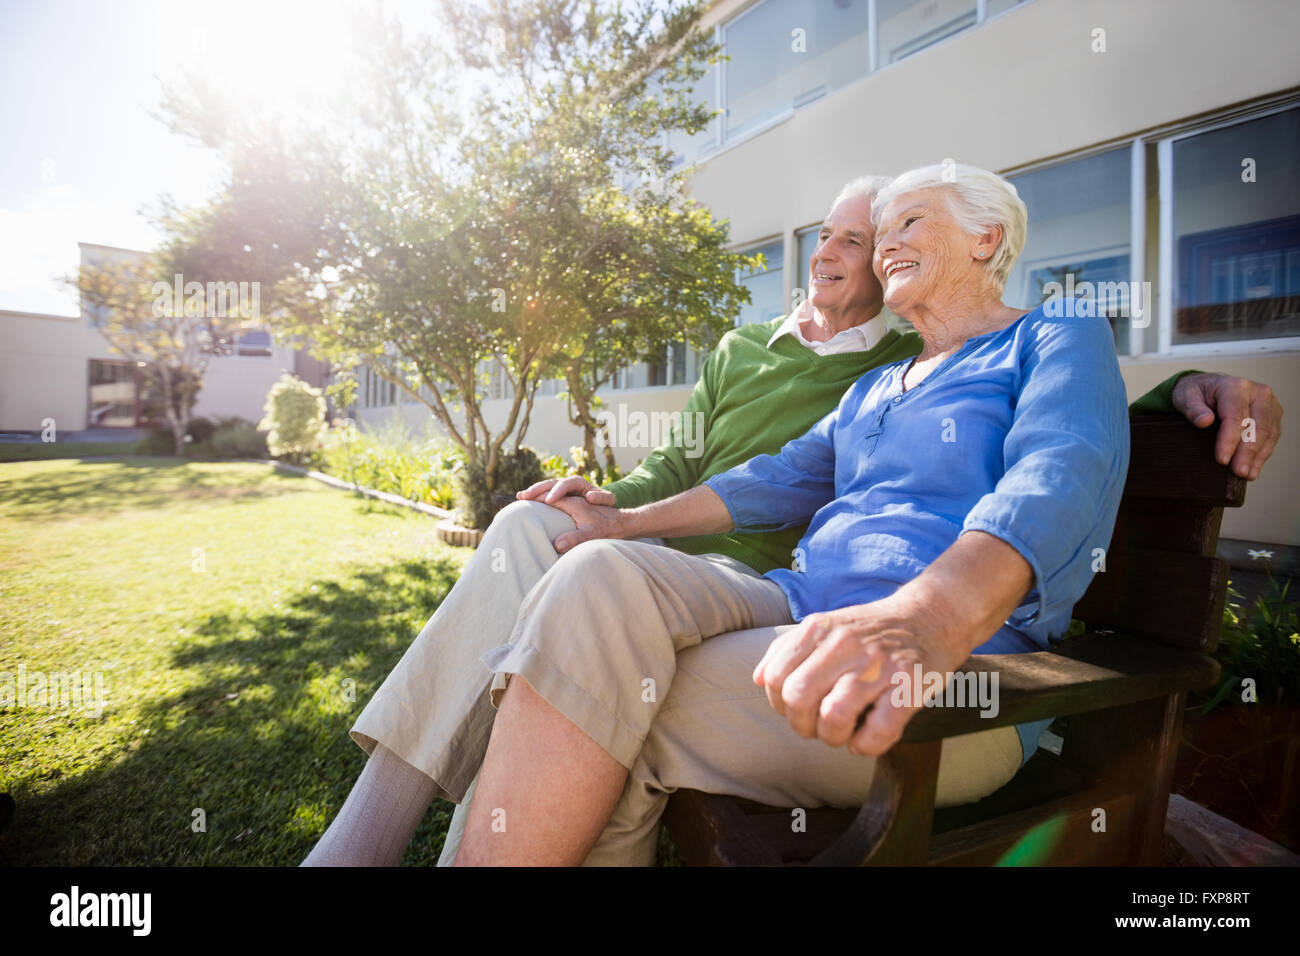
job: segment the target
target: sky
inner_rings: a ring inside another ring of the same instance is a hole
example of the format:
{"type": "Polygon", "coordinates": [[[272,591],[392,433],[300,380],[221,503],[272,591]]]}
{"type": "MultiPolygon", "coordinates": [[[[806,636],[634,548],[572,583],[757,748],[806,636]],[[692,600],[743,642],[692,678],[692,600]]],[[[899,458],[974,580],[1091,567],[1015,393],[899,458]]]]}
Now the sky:
{"type": "MultiPolygon", "coordinates": [[[[331,0],[0,0],[0,309],[77,315],[76,299],[60,286],[59,277],[76,272],[79,241],[129,248],[152,248],[160,237],[145,214],[165,193],[184,206],[199,203],[218,188],[223,167],[211,152],[172,133],[149,113],[158,107],[164,83],[174,81],[181,66],[211,72],[226,84],[258,97],[276,96],[289,85],[309,89],[342,82],[337,65],[346,50],[347,36],[341,3],[331,0]]],[[[429,4],[389,1],[406,22],[428,17],[429,4]]]]}

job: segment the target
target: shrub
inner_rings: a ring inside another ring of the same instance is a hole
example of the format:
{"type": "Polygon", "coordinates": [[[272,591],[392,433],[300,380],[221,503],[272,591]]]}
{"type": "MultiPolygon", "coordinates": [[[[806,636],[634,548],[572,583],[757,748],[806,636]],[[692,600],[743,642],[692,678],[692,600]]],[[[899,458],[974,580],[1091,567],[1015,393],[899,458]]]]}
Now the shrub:
{"type": "Polygon", "coordinates": [[[224,419],[217,425],[209,440],[208,444],[214,456],[222,458],[248,458],[263,459],[268,456],[267,436],[252,423],[235,416],[224,419]]]}
{"type": "Polygon", "coordinates": [[[460,473],[460,507],[470,528],[487,529],[498,508],[491,499],[493,494],[511,495],[547,477],[540,460],[533,449],[524,446],[512,454],[500,457],[497,462],[495,488],[493,492],[488,491],[485,470],[482,465],[467,463],[460,473]]]}
{"type": "Polygon", "coordinates": [[[412,437],[401,424],[395,423],[376,431],[364,431],[349,420],[336,423],[325,435],[319,466],[327,474],[365,487],[450,510],[455,506],[455,476],[462,459],[459,450],[441,435],[427,433],[422,437],[412,437]]]}
{"type": "Polygon", "coordinates": [[[321,390],[286,372],[269,392],[265,403],[265,416],[259,426],[268,431],[267,441],[268,449],[273,456],[287,458],[296,463],[302,463],[310,459],[319,449],[325,432],[326,403],[321,390]]]}
{"type": "MultiPolygon", "coordinates": [[[[1266,707],[1295,707],[1300,701],[1300,605],[1289,599],[1290,578],[1279,582],[1266,566],[1269,582],[1268,594],[1258,596],[1252,606],[1242,607],[1240,594],[1229,587],[1230,600],[1225,603],[1220,639],[1215,655],[1223,668],[1220,683],[1202,706],[1202,712],[1207,713],[1220,704],[1243,705],[1240,692],[1244,678],[1254,679],[1258,703],[1266,707]]],[[[1193,695],[1193,701],[1203,695],[1193,695]]]]}
{"type": "Polygon", "coordinates": [[[133,447],[133,454],[145,456],[172,456],[174,452],[174,440],[169,428],[150,428],[146,436],[138,441],[133,447]]]}
{"type": "Polygon", "coordinates": [[[187,426],[186,434],[195,445],[209,441],[217,428],[217,424],[205,417],[200,416],[191,419],[187,426]]]}

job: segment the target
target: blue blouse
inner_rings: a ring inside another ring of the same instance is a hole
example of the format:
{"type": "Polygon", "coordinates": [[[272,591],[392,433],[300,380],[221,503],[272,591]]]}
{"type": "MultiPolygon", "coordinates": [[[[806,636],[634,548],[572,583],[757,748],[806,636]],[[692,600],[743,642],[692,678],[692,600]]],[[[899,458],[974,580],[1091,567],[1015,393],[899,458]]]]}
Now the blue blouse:
{"type": "MultiPolygon", "coordinates": [[[[882,366],[863,375],[830,414],[775,455],[762,455],[705,482],[722,498],[738,530],[777,530],[809,522],[791,567],[766,574],[786,592],[793,618],[879,600],[919,574],[966,531],[977,530],[996,536],[1014,547],[1032,567],[1035,582],[1024,602],[976,653],[1014,653],[1045,649],[1067,632],[1073,605],[1082,597],[1109,542],[1127,472],[1129,449],[1128,411],[1110,328],[1105,317],[1047,317],[1040,306],[1002,330],[972,338],[906,393],[900,384],[908,362],[882,366]]],[[[1047,720],[1018,727],[1027,761],[1047,720]]],[[[1087,315],[1086,310],[1066,310],[1065,316],[1087,315]]]]}

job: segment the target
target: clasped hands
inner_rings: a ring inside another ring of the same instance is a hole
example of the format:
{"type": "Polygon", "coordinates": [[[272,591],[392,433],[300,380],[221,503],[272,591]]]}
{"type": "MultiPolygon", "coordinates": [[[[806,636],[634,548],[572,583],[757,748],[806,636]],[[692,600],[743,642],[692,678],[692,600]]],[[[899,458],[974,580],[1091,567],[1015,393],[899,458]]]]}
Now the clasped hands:
{"type": "MultiPolygon", "coordinates": [[[[895,674],[905,674],[910,681],[918,663],[924,672],[950,673],[962,664],[970,652],[955,643],[933,613],[902,594],[869,603],[811,615],[774,640],[753,672],[753,681],[764,689],[772,709],[786,717],[795,733],[862,755],[878,756],[889,750],[900,738],[907,722],[917,709],[910,692],[901,704],[892,701],[895,674]]],[[[556,538],[553,546],[562,554],[585,541],[597,538],[641,538],[633,515],[614,506],[614,496],[579,477],[543,481],[517,494],[520,500],[539,500],[567,513],[578,527],[556,538]]]]}

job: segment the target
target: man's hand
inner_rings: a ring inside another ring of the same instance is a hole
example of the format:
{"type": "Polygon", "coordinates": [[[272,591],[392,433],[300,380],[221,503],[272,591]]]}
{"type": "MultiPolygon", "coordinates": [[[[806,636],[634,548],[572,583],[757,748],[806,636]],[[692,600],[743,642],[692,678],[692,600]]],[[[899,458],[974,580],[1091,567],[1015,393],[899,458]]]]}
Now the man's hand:
{"type": "Polygon", "coordinates": [[[1282,407],[1269,386],[1244,379],[1213,373],[1198,373],[1181,377],[1175,386],[1172,396],[1174,406],[1198,428],[1209,427],[1218,418],[1221,422],[1216,441],[1215,458],[1220,464],[1229,465],[1236,476],[1252,480],[1258,477],[1264,464],[1272,454],[1281,434],[1282,407]],[[1247,418],[1253,421],[1253,431],[1246,423],[1247,418]]]}
{"type": "Polygon", "coordinates": [[[570,496],[582,496],[593,505],[616,505],[614,494],[592,484],[581,476],[569,476],[562,479],[546,479],[518,492],[516,498],[520,500],[540,500],[547,504],[553,504],[563,498],[570,496]]]}
{"type": "Polygon", "coordinates": [[[582,497],[573,496],[558,496],[555,501],[547,501],[551,506],[568,514],[577,524],[577,530],[562,534],[554,540],[553,544],[558,554],[563,554],[585,541],[600,538],[613,538],[636,537],[629,533],[630,525],[625,512],[607,505],[594,505],[582,497]]]}
{"type": "Polygon", "coordinates": [[[905,673],[909,684],[914,678],[914,666],[919,662],[923,672],[952,673],[965,661],[968,652],[944,635],[936,620],[922,609],[888,598],[873,603],[812,615],[773,642],[752,674],[755,683],[765,688],[771,706],[786,717],[796,733],[838,747],[846,745],[851,753],[877,756],[886,753],[900,738],[907,722],[916,710],[912,693],[907,693],[904,705],[892,703],[894,673],[905,673]],[[871,708],[860,728],[856,721],[867,707],[871,708]]]}

